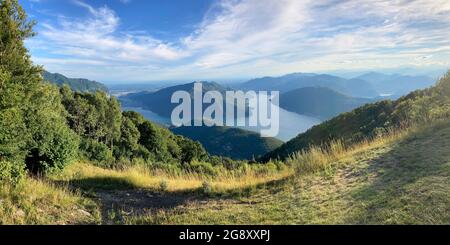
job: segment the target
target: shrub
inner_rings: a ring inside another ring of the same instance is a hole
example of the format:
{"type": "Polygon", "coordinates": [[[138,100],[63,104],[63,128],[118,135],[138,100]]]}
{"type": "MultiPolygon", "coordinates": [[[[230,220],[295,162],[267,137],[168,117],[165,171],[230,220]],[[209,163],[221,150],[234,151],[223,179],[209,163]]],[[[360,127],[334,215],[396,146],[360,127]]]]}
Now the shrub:
{"type": "Polygon", "coordinates": [[[212,193],[212,188],[211,184],[208,181],[204,181],[202,184],[202,189],[203,193],[208,194],[212,193]]]}
{"type": "Polygon", "coordinates": [[[10,184],[14,186],[20,183],[24,178],[26,174],[25,165],[23,164],[6,161],[0,161],[0,182],[4,183],[5,182],[10,184]]]}
{"type": "Polygon", "coordinates": [[[112,152],[107,145],[92,139],[83,138],[80,145],[80,151],[83,156],[90,160],[102,165],[112,165],[114,161],[113,153],[112,152]]]}
{"type": "Polygon", "coordinates": [[[182,173],[182,169],[180,164],[175,164],[171,163],[167,164],[167,163],[158,162],[150,163],[147,160],[147,166],[149,166],[151,170],[156,171],[161,171],[170,175],[178,175],[182,173]]]}
{"type": "Polygon", "coordinates": [[[186,165],[188,170],[191,172],[195,172],[195,173],[207,175],[211,176],[215,176],[218,175],[217,169],[212,166],[211,163],[207,162],[193,161],[192,162],[187,165],[186,165]]]}
{"type": "Polygon", "coordinates": [[[51,129],[47,131],[44,127],[34,134],[35,141],[31,145],[31,149],[26,160],[27,169],[34,173],[49,173],[61,170],[75,158],[78,150],[78,137],[65,125],[61,124],[57,124],[51,129]]]}
{"type": "Polygon", "coordinates": [[[168,182],[165,180],[164,180],[160,182],[160,190],[164,192],[168,190],[168,182]]]}

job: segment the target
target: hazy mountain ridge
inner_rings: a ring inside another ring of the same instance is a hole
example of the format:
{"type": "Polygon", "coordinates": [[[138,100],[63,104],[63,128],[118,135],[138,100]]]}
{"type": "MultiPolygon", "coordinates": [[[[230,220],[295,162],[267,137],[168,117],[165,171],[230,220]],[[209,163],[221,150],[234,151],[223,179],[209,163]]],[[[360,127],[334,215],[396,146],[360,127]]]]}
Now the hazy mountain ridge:
{"type": "Polygon", "coordinates": [[[397,98],[408,93],[418,89],[423,89],[434,85],[436,79],[426,76],[415,76],[396,74],[387,74],[376,72],[370,72],[357,77],[356,79],[361,79],[369,82],[376,90],[380,94],[392,95],[397,97],[397,98]]]}
{"type": "Polygon", "coordinates": [[[446,119],[450,114],[450,72],[447,75],[440,79],[434,87],[413,92],[395,101],[387,100],[365,105],[350,112],[344,113],[332,119],[314,127],[286,143],[279,148],[269,153],[260,160],[264,161],[277,158],[285,159],[292,155],[293,153],[307,149],[313,145],[320,145],[333,140],[342,140],[346,143],[350,144],[367,138],[374,137],[385,132],[391,128],[398,127],[413,123],[421,123],[432,120],[446,119]]]}
{"type": "Polygon", "coordinates": [[[108,88],[103,84],[99,82],[93,81],[87,79],[81,78],[69,78],[61,74],[57,73],[52,73],[45,71],[43,71],[42,75],[44,79],[45,80],[50,82],[59,86],[61,86],[65,84],[69,86],[72,90],[80,92],[92,92],[99,91],[108,92],[108,88]]]}
{"type": "Polygon", "coordinates": [[[293,73],[278,77],[264,77],[251,80],[237,87],[244,90],[249,90],[264,91],[268,90],[279,91],[282,93],[290,91],[299,88],[320,86],[321,87],[326,87],[347,95],[358,97],[376,97],[380,94],[373,88],[371,84],[364,80],[358,79],[347,79],[326,74],[302,73],[293,73]]]}
{"type": "MultiPolygon", "coordinates": [[[[152,111],[160,115],[165,116],[170,118],[171,114],[173,110],[178,104],[171,104],[171,98],[173,94],[177,91],[185,91],[190,93],[192,99],[194,90],[194,83],[195,82],[191,83],[173,86],[161,89],[157,91],[153,92],[143,91],[145,92],[131,93],[126,95],[119,98],[124,106],[141,107],[148,110],[152,111]]],[[[214,82],[201,82],[202,84],[203,93],[210,91],[218,91],[222,94],[225,94],[226,88],[219,84],[214,82]]]]}
{"type": "Polygon", "coordinates": [[[341,113],[350,111],[360,106],[374,101],[376,99],[371,99],[352,97],[348,96],[325,87],[306,87],[287,92],[280,95],[280,107],[292,112],[313,117],[319,118],[322,120],[327,120],[341,113]]]}

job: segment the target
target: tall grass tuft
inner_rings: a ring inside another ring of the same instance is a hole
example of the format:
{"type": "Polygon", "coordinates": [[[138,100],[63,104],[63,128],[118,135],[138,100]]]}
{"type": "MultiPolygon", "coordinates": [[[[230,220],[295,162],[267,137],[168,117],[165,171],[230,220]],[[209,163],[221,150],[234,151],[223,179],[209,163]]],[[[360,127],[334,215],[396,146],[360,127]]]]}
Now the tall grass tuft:
{"type": "Polygon", "coordinates": [[[410,131],[417,130],[417,128],[401,128],[397,129],[388,129],[381,132],[372,138],[365,139],[355,144],[350,145],[346,145],[343,140],[334,140],[320,146],[311,146],[306,150],[299,151],[291,155],[286,161],[287,165],[292,166],[294,169],[296,174],[298,175],[310,173],[316,173],[321,171],[325,171],[325,173],[332,171],[333,167],[338,164],[344,162],[345,159],[350,157],[357,153],[395,141],[409,133],[410,131]]]}

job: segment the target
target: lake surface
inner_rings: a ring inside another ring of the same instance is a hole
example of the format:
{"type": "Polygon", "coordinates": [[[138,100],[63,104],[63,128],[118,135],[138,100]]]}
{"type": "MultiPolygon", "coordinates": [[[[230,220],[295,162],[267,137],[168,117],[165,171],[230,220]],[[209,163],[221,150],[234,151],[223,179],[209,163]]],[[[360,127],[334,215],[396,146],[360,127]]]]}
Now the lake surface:
{"type": "Polygon", "coordinates": [[[122,111],[133,111],[137,112],[141,114],[148,120],[159,124],[164,126],[169,127],[171,126],[171,122],[170,118],[167,118],[159,115],[149,110],[146,110],[142,108],[138,107],[122,107],[122,111]]]}
{"type": "MultiPolygon", "coordinates": [[[[321,120],[317,119],[317,118],[301,115],[279,108],[280,114],[280,127],[279,134],[275,137],[283,141],[287,141],[295,137],[299,134],[304,132],[315,125],[320,124],[321,120]]],[[[151,121],[162,125],[168,127],[172,124],[170,118],[164,117],[157,114],[151,111],[138,107],[123,107],[122,110],[125,111],[135,111],[140,113],[147,119],[151,121]]],[[[240,128],[259,133],[261,128],[259,127],[238,127],[240,128]]]]}

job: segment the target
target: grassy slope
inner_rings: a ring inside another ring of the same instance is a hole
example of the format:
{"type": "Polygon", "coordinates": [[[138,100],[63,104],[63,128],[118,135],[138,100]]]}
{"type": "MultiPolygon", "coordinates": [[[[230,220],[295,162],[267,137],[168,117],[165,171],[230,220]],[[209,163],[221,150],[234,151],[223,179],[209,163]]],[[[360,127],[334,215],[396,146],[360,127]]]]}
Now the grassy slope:
{"type": "Polygon", "coordinates": [[[94,224],[99,222],[99,214],[97,206],[95,202],[91,200],[82,197],[80,193],[71,191],[66,187],[58,186],[48,181],[39,180],[27,178],[21,185],[14,189],[4,184],[0,185],[0,224],[94,224]]]}
{"type": "Polygon", "coordinates": [[[339,161],[333,171],[326,173],[308,174],[298,177],[294,177],[268,185],[251,197],[238,199],[213,199],[207,202],[201,201],[194,201],[180,207],[145,217],[128,219],[128,223],[199,224],[379,224],[448,224],[450,220],[450,161],[450,124],[445,124],[419,131],[389,143],[371,145],[364,151],[350,154],[339,161]]]}
{"type": "Polygon", "coordinates": [[[192,174],[172,175],[161,172],[147,172],[138,167],[120,171],[102,169],[82,163],[72,165],[61,174],[46,181],[29,179],[17,190],[12,190],[3,185],[0,189],[0,224],[82,224],[89,223],[166,224],[434,224],[449,223],[450,217],[450,139],[450,123],[441,123],[434,126],[362,144],[345,152],[340,151],[329,159],[335,159],[328,166],[316,165],[317,172],[304,159],[320,162],[323,157],[316,153],[313,157],[298,158],[297,176],[293,168],[262,175],[252,171],[240,176],[229,176],[225,172],[215,178],[192,174]],[[202,191],[206,180],[212,189],[206,197],[202,191]],[[167,188],[162,188],[161,182],[167,182],[167,188]],[[118,204],[124,204],[118,208],[114,208],[118,204]]]}

